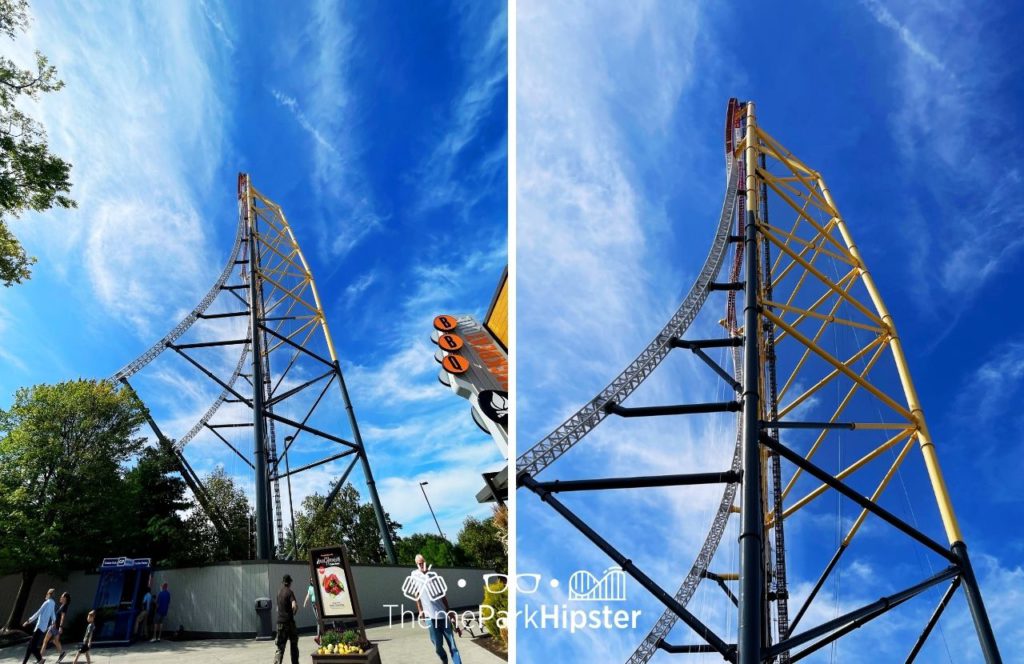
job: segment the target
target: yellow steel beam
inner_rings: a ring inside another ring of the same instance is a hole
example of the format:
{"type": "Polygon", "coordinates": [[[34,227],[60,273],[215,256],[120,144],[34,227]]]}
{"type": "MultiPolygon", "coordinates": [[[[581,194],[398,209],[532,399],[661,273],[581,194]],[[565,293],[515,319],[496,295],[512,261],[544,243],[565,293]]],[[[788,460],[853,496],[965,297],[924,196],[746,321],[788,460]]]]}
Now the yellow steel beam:
{"type": "MultiPolygon", "coordinates": [[[[781,253],[775,258],[769,274],[776,274],[782,259],[782,255],[781,253]]],[[[800,224],[801,217],[798,213],[790,230],[790,235],[795,235],[800,224]]]]}
{"type": "Polygon", "coordinates": [[[805,186],[810,194],[816,196],[823,204],[830,205],[826,198],[816,190],[812,183],[819,177],[818,173],[799,160],[778,141],[758,126],[758,133],[768,150],[775,158],[786,166],[805,186]]]}
{"type": "MultiPolygon", "coordinates": [[[[853,383],[829,420],[829,424],[836,422],[845,410],[860,387],[858,383],[853,383]]],[[[832,429],[823,429],[804,457],[809,461],[812,459],[832,429]]],[[[861,377],[866,377],[883,353],[885,346],[881,344],[860,373],[861,377]]],[[[789,480],[782,493],[782,498],[786,498],[803,472],[802,468],[796,468],[793,475],[789,480]]]]}
{"type": "MultiPolygon", "coordinates": [[[[819,234],[825,238],[841,253],[849,253],[846,247],[830,234],[826,232],[824,227],[816,220],[807,213],[802,207],[797,205],[782,189],[772,182],[767,182],[768,186],[784,201],[794,210],[800,215],[802,219],[814,228],[819,234]]],[[[856,260],[851,253],[850,257],[856,260]]]]}
{"type": "Polygon", "coordinates": [[[853,297],[843,290],[823,273],[801,257],[789,247],[783,245],[780,240],[769,231],[763,231],[762,234],[783,251],[790,255],[808,271],[843,298],[869,318],[875,321],[884,328],[887,327],[883,320],[853,297]]]}
{"type": "MultiPolygon", "coordinates": [[[[307,302],[295,295],[290,291],[271,277],[258,271],[261,278],[269,282],[287,296],[294,299],[312,311],[319,313],[319,308],[307,302]]],[[[305,285],[304,283],[299,285],[305,285]]]]}
{"type": "MultiPolygon", "coordinates": [[[[795,382],[797,376],[810,354],[810,349],[805,347],[800,358],[794,367],[785,383],[777,396],[777,401],[781,403],[790,388],[795,382]]],[[[827,321],[822,323],[812,340],[817,343],[821,336],[828,327],[827,321]]],[[[834,314],[843,300],[836,298],[831,311],[834,314]]]]}
{"type": "MultiPolygon", "coordinates": [[[[297,336],[301,332],[309,328],[306,336],[299,345],[303,347],[317,327],[312,324],[319,322],[319,317],[314,317],[301,326],[285,336],[290,340],[294,341],[293,337],[297,336]]],[[[285,344],[285,340],[275,339],[275,342],[273,346],[268,349],[268,354],[272,351],[285,344]]]]}
{"type": "MultiPolygon", "coordinates": [[[[911,436],[906,443],[875,491],[870,498],[872,503],[876,503],[901,465],[909,451],[913,446],[916,436],[911,436]]],[[[855,520],[846,536],[844,538],[842,544],[848,546],[850,542],[863,523],[869,513],[867,509],[863,509],[855,520]]]]}
{"type": "MultiPolygon", "coordinates": [[[[856,279],[856,270],[852,270],[841,278],[836,283],[842,290],[848,294],[856,279]]],[[[826,290],[816,301],[807,308],[807,310],[814,311],[830,297],[836,292],[831,289],[826,288],[826,290]]],[[[809,273],[804,271],[799,282],[793,292],[787,300],[786,304],[791,305],[796,295],[798,290],[802,288],[806,277],[809,273]]],[[[830,310],[830,315],[834,315],[843,302],[842,298],[837,297],[835,302],[830,310]]],[[[791,323],[795,328],[808,317],[804,315],[798,315],[791,323]]],[[[778,342],[787,336],[783,333],[776,338],[778,342]]]]}
{"type": "Polygon", "coordinates": [[[338,361],[333,341],[326,320],[316,284],[304,255],[295,239],[290,226],[279,206],[275,206],[278,211],[293,244],[296,248],[298,252],[298,256],[306,273],[309,274],[309,282],[316,307],[320,315],[321,327],[332,363],[338,361]]]}
{"type": "Polygon", "coordinates": [[[782,328],[788,330],[791,336],[808,347],[827,362],[856,382],[902,416],[913,422],[916,418],[909,411],[886,394],[867,381],[856,374],[826,351],[780,319],[771,312],[764,310],[763,314],[782,328]]]}
{"type": "MultiPolygon", "coordinates": [[[[792,305],[796,297],[802,289],[809,273],[804,270],[795,285],[792,289],[785,303],[787,305],[792,305]]],[[[854,275],[852,271],[836,282],[844,291],[848,292],[853,283],[853,279],[854,275]],[[849,280],[849,283],[843,283],[849,280]]],[[[815,310],[833,293],[827,289],[826,292],[815,301],[808,309],[815,310]]],[[[837,302],[833,306],[829,314],[834,315],[842,301],[842,298],[837,298],[837,302]]],[[[797,317],[794,324],[798,325],[803,319],[803,317],[797,317]]],[[[785,336],[783,335],[776,339],[780,340],[785,336]]]]}
{"type": "MultiPolygon", "coordinates": [[[[792,241],[804,246],[809,246],[814,247],[817,245],[812,241],[807,240],[770,224],[760,223],[759,228],[766,229],[787,238],[787,245],[792,241]]],[[[826,249],[822,246],[818,252],[834,259],[845,263],[851,266],[855,266],[854,261],[850,258],[836,253],[826,249]]]]}
{"type": "MultiPolygon", "coordinates": [[[[914,429],[905,429],[884,442],[879,446],[838,473],[834,475],[834,478],[841,481],[869,463],[907,437],[914,433],[914,429]]],[[[792,504],[783,511],[783,519],[787,518],[810,503],[832,487],[823,483],[816,488],[792,504]]]]}
{"type": "MultiPolygon", "coordinates": [[[[911,415],[918,431],[918,439],[925,464],[948,539],[951,544],[962,541],[962,535],[942,473],[933,441],[928,430],[916,390],[910,375],[909,367],[892,317],[884,303],[870,273],[862,267],[861,279],[876,309],[890,331],[890,346],[911,415]]],[[[838,229],[850,251],[860,265],[865,265],[848,231],[842,218],[837,211],[836,216],[838,229]]],[[[819,175],[817,181],[823,195],[832,207],[836,207],[823,179],[819,175]]]]}
{"type": "MultiPolygon", "coordinates": [[[[798,396],[791,402],[784,407],[779,409],[778,416],[780,419],[791,412],[808,398],[817,392],[839,375],[840,371],[837,367],[820,380],[814,385],[798,396]]],[[[866,345],[842,364],[842,366],[847,367],[860,360],[873,348],[882,343],[884,337],[878,337],[870,343],[866,345]]]]}
{"type": "MultiPolygon", "coordinates": [[[[777,258],[771,274],[775,275],[777,271],[778,273],[772,281],[773,290],[797,265],[797,262],[790,257],[790,261],[782,271],[776,270],[783,257],[781,252],[777,258]]],[[[809,244],[801,249],[797,254],[802,257],[806,255],[809,250],[814,249],[808,262],[813,263],[824,249],[824,239],[819,245],[816,241],[812,240],[809,244]]],[[[788,246],[789,240],[784,243],[788,246]]]]}
{"type": "MultiPolygon", "coordinates": [[[[808,202],[822,212],[832,216],[832,211],[824,202],[821,197],[811,190],[802,190],[796,187],[790,182],[777,177],[765,169],[759,167],[758,171],[765,180],[767,182],[775,183],[780,190],[784,189],[797,198],[805,200],[805,207],[808,202]]],[[[806,181],[799,176],[796,176],[797,181],[806,184],[806,181]]]]}
{"type": "Polygon", "coordinates": [[[873,332],[877,334],[881,334],[885,332],[881,327],[871,325],[837,317],[833,314],[823,314],[812,309],[804,309],[778,302],[772,301],[764,301],[763,304],[772,306],[790,313],[796,313],[801,315],[801,318],[810,317],[828,322],[857,328],[873,332]]]}

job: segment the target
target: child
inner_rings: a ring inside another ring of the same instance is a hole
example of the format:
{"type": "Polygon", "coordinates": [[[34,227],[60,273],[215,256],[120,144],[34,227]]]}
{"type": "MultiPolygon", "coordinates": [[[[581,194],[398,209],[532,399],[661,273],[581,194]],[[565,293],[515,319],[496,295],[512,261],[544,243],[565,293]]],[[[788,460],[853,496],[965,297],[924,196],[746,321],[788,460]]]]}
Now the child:
{"type": "Polygon", "coordinates": [[[78,664],[79,658],[82,654],[85,654],[86,664],[91,664],[91,659],[89,653],[94,632],[95,626],[95,610],[90,610],[87,615],[87,626],[81,647],[73,660],[73,664],[78,664]]]}

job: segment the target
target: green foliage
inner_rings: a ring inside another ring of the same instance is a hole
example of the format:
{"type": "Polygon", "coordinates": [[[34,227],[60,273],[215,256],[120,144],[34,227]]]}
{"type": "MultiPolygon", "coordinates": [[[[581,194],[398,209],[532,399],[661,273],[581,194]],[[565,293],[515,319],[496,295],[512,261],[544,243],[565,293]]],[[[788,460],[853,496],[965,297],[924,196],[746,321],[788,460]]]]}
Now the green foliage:
{"type": "MultiPolygon", "coordinates": [[[[42,125],[19,109],[17,104],[22,95],[36,101],[40,94],[60,90],[64,85],[45,56],[36,51],[34,69],[22,69],[10,59],[0,56],[0,280],[6,287],[30,278],[30,267],[36,260],[29,256],[7,225],[7,218],[19,216],[26,211],[43,211],[53,207],[72,208],[77,205],[67,194],[70,190],[70,164],[49,152],[46,134],[42,125]]],[[[27,0],[0,0],[0,32],[12,39],[27,28],[29,18],[27,0]]]]}
{"type": "Polygon", "coordinates": [[[332,646],[341,643],[343,638],[342,634],[335,630],[329,629],[324,632],[321,636],[320,645],[323,646],[332,646]]]}
{"type": "MultiPolygon", "coordinates": [[[[300,510],[296,514],[296,533],[288,532],[285,539],[290,542],[298,542],[296,559],[306,559],[309,549],[341,543],[345,545],[350,561],[354,564],[381,564],[388,561],[379,532],[375,513],[371,503],[360,504],[358,491],[350,483],[343,486],[329,509],[323,510],[327,496],[314,493],[303,500],[300,510]]],[[[398,539],[397,531],[402,526],[384,513],[394,541],[398,539]]],[[[280,551],[282,557],[293,557],[293,550],[280,551]]],[[[334,488],[333,483],[328,492],[334,488]]]]}
{"type": "Polygon", "coordinates": [[[508,593],[504,583],[500,581],[494,581],[485,587],[482,604],[490,607],[494,610],[483,613],[488,617],[484,622],[484,627],[491,636],[501,640],[506,650],[508,646],[508,634],[507,627],[499,626],[499,620],[503,625],[507,625],[508,613],[508,593]]]}
{"type": "Polygon", "coordinates": [[[193,504],[186,495],[187,488],[184,481],[177,474],[177,468],[169,454],[160,448],[148,447],[142,450],[134,467],[126,472],[123,489],[118,493],[125,525],[121,530],[123,540],[117,551],[131,557],[151,557],[156,566],[163,567],[185,566],[205,562],[196,556],[196,551],[202,546],[197,542],[202,535],[187,527],[183,514],[193,504]]]}
{"type": "Polygon", "coordinates": [[[396,546],[396,553],[399,564],[411,566],[415,564],[415,558],[416,554],[422,554],[429,564],[439,567],[456,567],[464,564],[464,555],[456,545],[436,534],[426,533],[416,533],[400,540],[396,546]]]}
{"type": "Polygon", "coordinates": [[[193,535],[189,558],[198,563],[250,559],[255,549],[254,536],[251,525],[254,512],[249,503],[244,492],[222,468],[218,467],[202,479],[215,511],[223,518],[228,532],[226,538],[219,533],[202,509],[197,504],[185,521],[185,529],[193,535]]]}
{"type": "Polygon", "coordinates": [[[353,645],[357,641],[358,637],[357,633],[353,630],[346,630],[340,637],[341,642],[347,645],[353,645]]]}
{"type": "Polygon", "coordinates": [[[123,467],[142,447],[143,439],[135,435],[144,418],[140,402],[130,392],[116,390],[110,382],[79,380],[52,385],[40,385],[19,390],[10,409],[0,412],[0,511],[6,517],[0,520],[0,574],[43,570],[53,573],[92,566],[111,550],[124,523],[118,509],[111,509],[111,488],[120,485],[123,467]]]}
{"type": "Polygon", "coordinates": [[[484,520],[468,517],[464,522],[463,527],[458,536],[458,548],[463,552],[466,562],[472,566],[485,569],[491,569],[502,572],[507,572],[507,552],[503,543],[501,532],[496,525],[493,517],[484,520]]]}

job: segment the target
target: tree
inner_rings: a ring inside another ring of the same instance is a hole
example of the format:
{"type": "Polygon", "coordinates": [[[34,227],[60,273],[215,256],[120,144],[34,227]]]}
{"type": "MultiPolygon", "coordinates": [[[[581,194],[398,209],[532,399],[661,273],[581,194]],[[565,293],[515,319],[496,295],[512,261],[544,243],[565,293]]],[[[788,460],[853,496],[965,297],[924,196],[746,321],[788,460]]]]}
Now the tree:
{"type": "Polygon", "coordinates": [[[23,578],[7,624],[17,628],[34,578],[41,570],[63,575],[69,569],[89,567],[117,546],[122,526],[120,510],[110,500],[111,487],[118,488],[122,481],[122,468],[141,448],[144,440],[136,435],[145,415],[140,403],[130,391],[117,389],[107,381],[76,380],[53,385],[39,385],[18,390],[11,409],[0,411],[0,515],[0,575],[19,572],[23,578]]]}
{"type": "Polygon", "coordinates": [[[202,480],[214,510],[223,518],[228,534],[226,538],[219,533],[201,508],[195,507],[185,519],[185,529],[195,534],[191,550],[186,553],[192,563],[201,563],[251,559],[255,548],[253,523],[254,513],[244,492],[225,471],[222,467],[218,467],[202,480]]]}
{"type": "Polygon", "coordinates": [[[417,554],[423,555],[429,565],[443,567],[453,567],[462,565],[466,562],[463,552],[455,545],[445,538],[431,533],[415,533],[400,540],[397,545],[397,556],[400,564],[411,566],[415,564],[415,558],[417,554]]]}
{"type": "MultiPolygon", "coordinates": [[[[0,56],[0,281],[6,286],[22,282],[31,276],[30,266],[37,260],[29,256],[7,225],[8,217],[18,217],[26,211],[43,211],[53,207],[72,208],[77,205],[67,194],[71,189],[69,163],[50,153],[44,128],[41,124],[17,108],[17,102],[22,95],[36,101],[40,94],[60,90],[64,84],[57,76],[56,70],[41,53],[37,51],[35,69],[20,69],[11,59],[0,56]]],[[[29,20],[27,0],[0,0],[0,31],[12,40],[27,27],[29,20]]]]}
{"type": "MultiPolygon", "coordinates": [[[[294,554],[291,550],[280,552],[285,557],[296,555],[302,558],[308,557],[308,551],[313,548],[341,543],[345,545],[351,562],[359,564],[380,564],[387,561],[374,510],[371,503],[360,504],[358,492],[352,484],[348,483],[341,488],[329,509],[325,510],[326,496],[315,493],[304,498],[295,521],[296,538],[289,533],[285,540],[298,540],[298,551],[294,554]]],[[[397,532],[402,525],[394,521],[385,512],[385,519],[391,533],[393,541],[398,539],[397,532]]],[[[337,485],[335,481],[329,489],[337,485]]]]}
{"type": "Polygon", "coordinates": [[[468,563],[475,567],[507,572],[507,553],[503,545],[501,534],[493,517],[483,520],[467,517],[457,539],[458,546],[465,555],[468,563]]]}
{"type": "Polygon", "coordinates": [[[205,562],[194,555],[203,547],[199,538],[204,534],[187,527],[183,514],[193,504],[186,495],[186,483],[176,474],[177,468],[169,454],[159,447],[145,447],[141,453],[135,466],[126,473],[123,489],[117,497],[121,500],[125,526],[121,531],[123,538],[120,550],[126,556],[152,558],[155,565],[161,567],[173,567],[205,562]]]}

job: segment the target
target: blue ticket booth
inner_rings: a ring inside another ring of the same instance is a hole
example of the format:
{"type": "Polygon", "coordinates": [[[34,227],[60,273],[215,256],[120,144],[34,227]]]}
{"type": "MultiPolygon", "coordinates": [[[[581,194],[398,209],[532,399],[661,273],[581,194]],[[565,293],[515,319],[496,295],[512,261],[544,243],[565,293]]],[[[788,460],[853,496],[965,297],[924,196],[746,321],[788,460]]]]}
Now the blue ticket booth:
{"type": "Polygon", "coordinates": [[[128,645],[132,641],[135,618],[141,610],[143,598],[152,581],[152,567],[150,558],[135,559],[121,557],[104,559],[99,569],[99,579],[93,607],[97,615],[94,643],[98,645],[128,645]]]}

